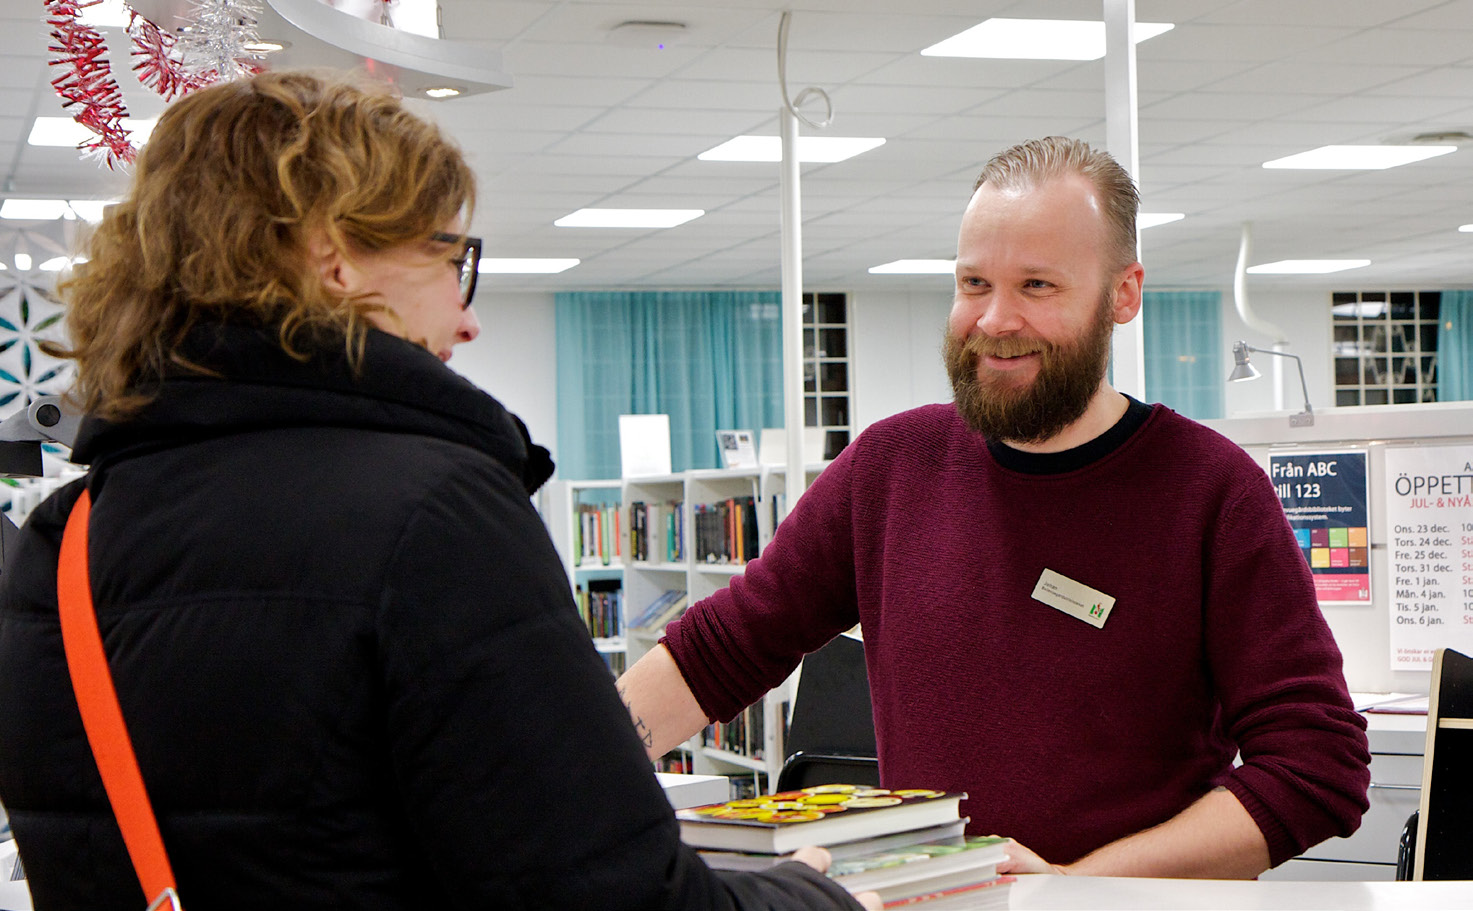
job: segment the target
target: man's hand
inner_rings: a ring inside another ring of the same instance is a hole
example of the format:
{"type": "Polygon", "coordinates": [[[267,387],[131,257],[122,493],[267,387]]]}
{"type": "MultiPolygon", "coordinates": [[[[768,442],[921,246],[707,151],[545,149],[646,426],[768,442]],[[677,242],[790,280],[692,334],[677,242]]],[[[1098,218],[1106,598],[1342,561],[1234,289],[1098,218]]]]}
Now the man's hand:
{"type": "Polygon", "coordinates": [[[1007,859],[997,865],[998,874],[1030,874],[1034,873],[1053,874],[1063,874],[1067,872],[1063,866],[1049,863],[1033,851],[1013,840],[1007,847],[1007,859]]]}
{"type": "MultiPolygon", "coordinates": [[[[792,859],[806,864],[821,873],[826,873],[831,864],[831,855],[825,848],[808,846],[800,848],[793,852],[792,859]]],[[[853,895],[857,902],[867,911],[883,911],[883,904],[877,892],[860,892],[853,895]]]]}

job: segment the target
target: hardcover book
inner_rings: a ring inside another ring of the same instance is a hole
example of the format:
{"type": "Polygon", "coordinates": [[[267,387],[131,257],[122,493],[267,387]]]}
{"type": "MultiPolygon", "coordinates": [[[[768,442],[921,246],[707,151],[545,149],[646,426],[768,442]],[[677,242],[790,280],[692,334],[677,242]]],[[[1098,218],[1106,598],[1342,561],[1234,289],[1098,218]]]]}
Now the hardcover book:
{"type": "Polygon", "coordinates": [[[843,784],[831,784],[677,811],[682,840],[695,847],[782,855],[804,845],[824,846],[947,823],[959,819],[959,803],[966,793],[919,789],[894,790],[843,784]]]}
{"type": "MultiPolygon", "coordinates": [[[[963,836],[967,818],[964,817],[936,826],[834,844],[826,846],[834,863],[858,857],[884,852],[899,850],[918,843],[948,840],[959,843],[963,836]]],[[[700,855],[711,869],[734,870],[761,870],[792,859],[791,853],[777,854],[752,853],[731,851],[699,850],[700,855]]]]}
{"type": "Polygon", "coordinates": [[[1008,839],[992,836],[927,842],[900,849],[879,852],[834,863],[828,872],[829,876],[852,892],[875,891],[886,901],[983,882],[996,878],[996,866],[1007,858],[1008,839]]]}

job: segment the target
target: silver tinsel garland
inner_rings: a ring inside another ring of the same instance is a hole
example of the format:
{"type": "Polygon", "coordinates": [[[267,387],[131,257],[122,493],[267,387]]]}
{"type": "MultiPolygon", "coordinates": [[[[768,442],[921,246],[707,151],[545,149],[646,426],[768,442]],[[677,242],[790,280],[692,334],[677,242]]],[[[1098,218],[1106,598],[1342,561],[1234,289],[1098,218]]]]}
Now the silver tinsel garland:
{"type": "Polygon", "coordinates": [[[256,27],[261,7],[250,0],[192,0],[190,24],[181,30],[175,46],[182,56],[182,64],[187,71],[208,81],[229,80],[251,75],[256,70],[247,61],[259,59],[260,55],[249,48],[258,41],[256,27]]]}

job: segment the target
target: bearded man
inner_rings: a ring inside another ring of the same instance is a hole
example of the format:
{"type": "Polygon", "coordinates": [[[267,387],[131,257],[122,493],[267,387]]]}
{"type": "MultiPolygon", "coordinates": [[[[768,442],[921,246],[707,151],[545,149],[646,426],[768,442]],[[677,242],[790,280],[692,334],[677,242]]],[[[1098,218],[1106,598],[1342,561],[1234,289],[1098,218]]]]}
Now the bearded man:
{"type": "Polygon", "coordinates": [[[859,622],[862,627],[883,785],[967,791],[968,832],[1008,834],[1018,842],[1000,871],[1249,879],[1331,836],[1353,833],[1369,803],[1366,729],[1343,684],[1341,656],[1316,602],[1311,576],[1265,473],[1232,442],[1160,405],[1146,405],[1112,389],[1105,378],[1111,331],[1140,310],[1144,269],[1136,259],[1137,190],[1116,161],[1078,141],[1053,137],[1012,147],[990,160],[977,182],[959,232],[955,298],[943,352],[956,401],[907,411],[868,427],[815,481],[762,553],[728,588],[693,606],[619,682],[651,757],[662,755],[711,720],[730,718],[788,675],[804,655],[859,622]]]}

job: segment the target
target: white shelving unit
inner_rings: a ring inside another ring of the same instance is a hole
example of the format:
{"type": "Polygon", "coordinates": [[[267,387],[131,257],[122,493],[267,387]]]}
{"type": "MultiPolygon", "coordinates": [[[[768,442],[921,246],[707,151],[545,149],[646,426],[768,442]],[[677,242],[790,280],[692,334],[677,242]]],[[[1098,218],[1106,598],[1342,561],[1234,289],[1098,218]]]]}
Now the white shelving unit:
{"type": "Polygon", "coordinates": [[[617,480],[558,481],[547,486],[543,514],[573,589],[588,592],[593,588],[617,587],[621,594],[619,611],[609,635],[597,635],[590,622],[590,634],[598,651],[606,657],[612,673],[621,673],[627,666],[627,628],[624,605],[628,602],[624,589],[624,556],[627,552],[627,530],[621,521],[616,531],[611,525],[607,528],[604,552],[586,555],[581,545],[583,534],[578,525],[580,506],[610,505],[622,517],[621,500],[622,481],[617,480]]]}
{"type": "MultiPolygon", "coordinates": [[[[630,627],[627,622],[667,590],[684,590],[692,604],[722,589],[745,570],[745,562],[708,562],[694,547],[697,507],[750,496],[756,508],[758,552],[771,540],[776,522],[784,513],[784,468],[766,466],[748,469],[699,469],[664,476],[609,480],[556,482],[551,484],[543,508],[550,531],[563,558],[571,583],[586,585],[589,579],[617,577],[622,583],[623,611],[619,626],[624,636],[596,642],[602,651],[618,652],[630,666],[657,643],[664,630],[630,627]],[[576,511],[580,503],[619,501],[621,506],[619,558],[591,564],[574,553],[576,511]],[[676,560],[657,546],[648,559],[623,559],[632,554],[630,506],[635,503],[670,505],[671,513],[677,512],[682,538],[676,560]]],[[[760,725],[761,735],[742,752],[704,744],[700,734],[685,745],[692,773],[749,780],[755,790],[771,791],[785,755],[783,737],[791,695],[790,684],[783,684],[747,710],[749,731],[760,725]]],[[[810,482],[823,468],[819,463],[805,469],[810,482]]]]}

